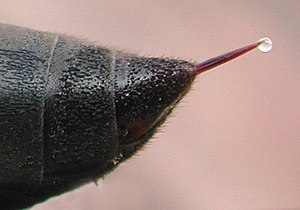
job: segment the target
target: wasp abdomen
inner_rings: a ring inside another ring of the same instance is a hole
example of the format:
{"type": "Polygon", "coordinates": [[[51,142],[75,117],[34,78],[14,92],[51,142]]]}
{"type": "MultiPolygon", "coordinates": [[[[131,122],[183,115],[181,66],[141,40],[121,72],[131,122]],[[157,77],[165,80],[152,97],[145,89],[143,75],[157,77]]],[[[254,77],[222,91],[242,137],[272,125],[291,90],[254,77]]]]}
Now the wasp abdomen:
{"type": "Polygon", "coordinates": [[[31,197],[42,197],[48,194],[60,192],[64,189],[91,179],[91,177],[99,176],[113,167],[112,161],[116,154],[117,146],[117,132],[114,99],[114,90],[111,73],[114,57],[114,52],[79,40],[71,37],[35,31],[18,27],[0,24],[0,155],[0,177],[1,205],[5,202],[9,203],[12,196],[6,193],[15,188],[14,193],[21,192],[27,199],[31,197]],[[98,171],[91,175],[86,175],[87,171],[98,171]]]}
{"type": "Polygon", "coordinates": [[[41,182],[43,175],[43,151],[44,143],[43,139],[44,121],[43,116],[44,112],[45,84],[46,79],[45,77],[48,66],[48,62],[50,55],[50,51],[53,44],[54,35],[48,34],[0,24],[1,37],[0,42],[0,139],[0,151],[1,155],[0,164],[0,185],[16,186],[35,185],[41,182]]]}
{"type": "Polygon", "coordinates": [[[93,181],[114,169],[121,162],[129,158],[145,144],[170,113],[175,105],[189,89],[196,75],[257,47],[263,43],[261,41],[197,65],[181,60],[162,58],[143,57],[105,48],[68,36],[36,31],[9,25],[0,24],[0,207],[6,209],[25,208],[59,194],[73,189],[87,182],[93,181]]]}

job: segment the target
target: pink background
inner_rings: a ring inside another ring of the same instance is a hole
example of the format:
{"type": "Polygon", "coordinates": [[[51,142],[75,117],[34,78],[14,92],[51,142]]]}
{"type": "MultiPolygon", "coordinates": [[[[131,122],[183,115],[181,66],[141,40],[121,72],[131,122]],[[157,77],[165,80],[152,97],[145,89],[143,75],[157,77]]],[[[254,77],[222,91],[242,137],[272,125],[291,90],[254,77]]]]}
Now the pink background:
{"type": "Polygon", "coordinates": [[[74,191],[35,206],[33,210],[60,209],[103,209],[108,210],[121,209],[125,210],[164,209],[180,210],[211,209],[300,209],[300,52],[300,3],[296,1],[262,1],[258,0],[246,1],[198,1],[194,0],[176,1],[141,0],[103,1],[82,0],[44,1],[24,0],[20,1],[0,0],[0,21],[42,30],[70,34],[120,49],[124,49],[144,55],[160,56],[164,55],[200,61],[251,43],[266,35],[272,38],[274,45],[273,52],[266,54],[254,51],[213,71],[200,75],[189,94],[177,108],[152,141],[135,157],[123,164],[96,187],[93,183],[74,191]]]}

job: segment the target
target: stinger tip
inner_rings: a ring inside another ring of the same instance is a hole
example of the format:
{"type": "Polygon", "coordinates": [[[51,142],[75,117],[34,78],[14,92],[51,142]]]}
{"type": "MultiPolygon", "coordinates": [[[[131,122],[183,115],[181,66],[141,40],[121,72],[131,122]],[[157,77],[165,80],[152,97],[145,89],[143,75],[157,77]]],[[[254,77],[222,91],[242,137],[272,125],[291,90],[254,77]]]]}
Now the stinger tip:
{"type": "Polygon", "coordinates": [[[213,68],[229,61],[246,53],[256,48],[257,48],[262,52],[268,52],[271,50],[272,46],[272,41],[268,38],[263,38],[258,41],[254,43],[249,45],[235,50],[216,57],[210,59],[201,63],[196,66],[196,73],[199,74],[203,72],[207,71],[213,68]]]}

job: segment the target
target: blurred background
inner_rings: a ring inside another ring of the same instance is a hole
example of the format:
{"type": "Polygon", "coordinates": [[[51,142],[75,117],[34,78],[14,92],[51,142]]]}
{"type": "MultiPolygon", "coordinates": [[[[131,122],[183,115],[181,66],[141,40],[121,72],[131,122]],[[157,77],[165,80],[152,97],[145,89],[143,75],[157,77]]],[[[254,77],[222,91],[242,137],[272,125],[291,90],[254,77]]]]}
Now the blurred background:
{"type": "Polygon", "coordinates": [[[267,54],[263,54],[256,50],[234,61],[199,76],[194,84],[193,89],[179,105],[151,142],[132,159],[122,164],[96,186],[92,183],[70,192],[35,206],[33,210],[64,209],[90,209],[121,210],[168,209],[174,210],[215,209],[300,209],[300,16],[300,1],[263,1],[259,0],[245,1],[229,1],[189,0],[182,1],[134,0],[111,1],[107,0],[60,0],[26,0],[18,1],[0,0],[0,21],[35,29],[72,35],[92,41],[98,44],[145,55],[158,56],[166,56],[191,60],[199,62],[256,41],[262,37],[269,36],[273,42],[273,50],[267,54]]]}

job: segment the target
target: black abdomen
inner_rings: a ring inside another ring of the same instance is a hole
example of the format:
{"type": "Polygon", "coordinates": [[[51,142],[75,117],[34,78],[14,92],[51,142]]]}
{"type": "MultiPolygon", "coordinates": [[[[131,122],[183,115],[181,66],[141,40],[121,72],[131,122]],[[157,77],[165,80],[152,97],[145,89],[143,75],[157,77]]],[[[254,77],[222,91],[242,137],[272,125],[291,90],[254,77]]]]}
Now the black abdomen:
{"type": "Polygon", "coordinates": [[[76,172],[79,168],[95,166],[107,168],[105,160],[114,158],[117,142],[117,133],[116,128],[113,84],[111,82],[111,66],[113,62],[113,52],[66,36],[40,32],[7,25],[0,24],[1,35],[0,40],[0,149],[1,156],[0,163],[0,186],[13,187],[41,185],[45,176],[76,172]]]}

